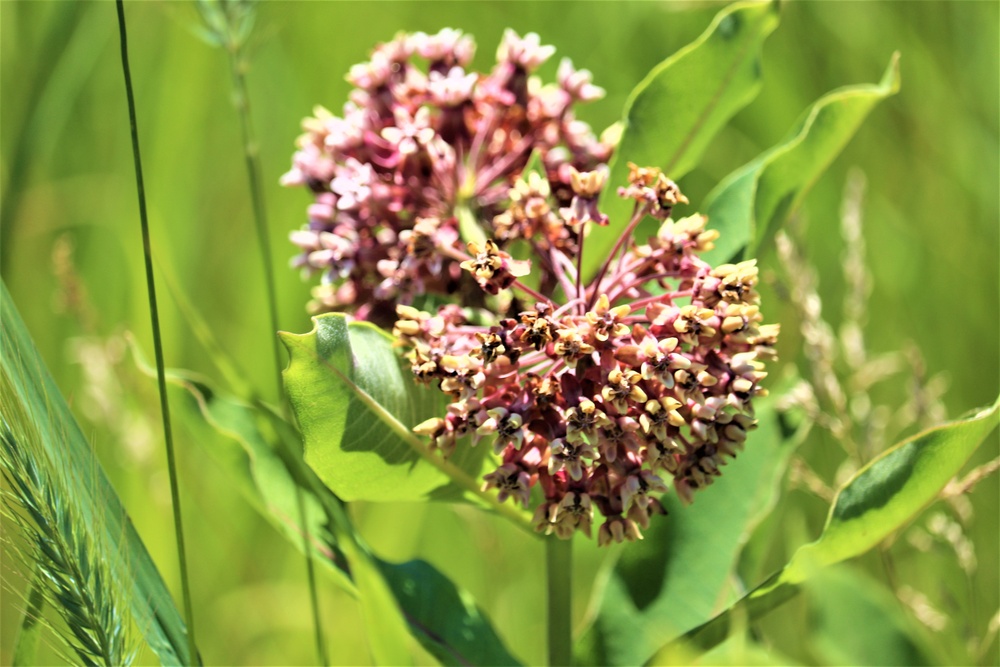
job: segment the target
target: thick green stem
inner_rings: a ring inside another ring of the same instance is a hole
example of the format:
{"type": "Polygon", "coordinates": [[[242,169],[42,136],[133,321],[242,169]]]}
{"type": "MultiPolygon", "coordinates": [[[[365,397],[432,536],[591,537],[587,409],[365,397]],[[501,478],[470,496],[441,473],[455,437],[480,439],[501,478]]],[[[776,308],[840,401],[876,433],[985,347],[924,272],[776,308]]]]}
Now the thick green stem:
{"type": "Polygon", "coordinates": [[[201,664],[196,646],[194,624],[179,494],[179,489],[165,377],[164,362],[154,279],[148,218],[141,163],[134,96],[128,58],[127,37],[123,0],[117,0],[117,7],[122,65],[129,113],[134,164],[149,306],[157,372],[158,386],[170,484],[174,524],[185,613],[189,664],[201,664]]]}
{"type": "Polygon", "coordinates": [[[571,665],[572,659],[571,587],[572,563],[572,540],[563,540],[553,535],[546,538],[546,575],[548,596],[547,601],[548,633],[548,663],[551,667],[571,665]]]}

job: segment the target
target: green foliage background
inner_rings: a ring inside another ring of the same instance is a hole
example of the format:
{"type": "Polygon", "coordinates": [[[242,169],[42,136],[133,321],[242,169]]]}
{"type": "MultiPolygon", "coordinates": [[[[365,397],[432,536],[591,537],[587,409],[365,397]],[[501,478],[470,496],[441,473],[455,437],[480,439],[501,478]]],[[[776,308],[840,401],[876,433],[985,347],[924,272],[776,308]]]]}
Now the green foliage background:
{"type": "MultiPolygon", "coordinates": [[[[928,374],[948,372],[947,416],[993,402],[998,392],[1000,276],[999,6],[994,2],[791,2],[782,7],[780,26],[764,45],[764,85],[759,96],[712,142],[701,165],[680,183],[694,209],[720,179],[781,139],[804,108],[833,87],[877,80],[894,50],[902,51],[902,91],[880,105],[806,199],[801,215],[809,221],[807,255],[820,274],[825,315],[836,325],[843,294],[839,210],[848,168],[859,167],[868,179],[864,231],[874,284],[866,336],[872,352],[896,350],[912,340],[923,354],[928,374]]],[[[132,331],[145,351],[151,348],[128,132],[113,4],[1,2],[0,7],[0,175],[2,179],[0,270],[43,356],[80,420],[172,590],[179,591],[155,389],[127,357],[102,366],[92,346],[80,354],[79,340],[132,331]],[[78,278],[60,283],[52,254],[59,238],[71,241],[78,278]],[[67,283],[85,289],[89,314],[61,306],[67,283]]],[[[489,67],[503,28],[537,32],[559,51],[541,74],[551,79],[559,56],[591,70],[609,95],[580,112],[598,131],[618,118],[628,93],[652,66],[698,36],[722,5],[699,3],[282,3],[261,4],[251,43],[250,96],[265,174],[272,243],[281,262],[294,253],[286,235],[304,222],[307,193],[276,186],[289,163],[300,120],[317,103],[338,111],[349,88],[342,75],[375,44],[401,31],[460,28],[476,36],[479,68],[489,67]]],[[[258,388],[273,392],[265,298],[225,54],[194,36],[199,17],[191,3],[129,3],[130,42],[155,255],[168,268],[258,388]]],[[[200,648],[210,664],[302,664],[314,660],[302,558],[242,499],[202,446],[213,435],[176,409],[183,500],[200,648]]],[[[363,536],[387,559],[425,558],[474,594],[514,653],[531,664],[544,659],[542,546],[501,521],[466,507],[359,504],[352,508],[363,536]]],[[[980,566],[975,581],[968,580],[946,549],[899,558],[896,575],[952,616],[948,629],[931,636],[943,661],[963,662],[966,639],[982,636],[999,605],[998,482],[995,475],[975,488],[971,534],[980,566]]],[[[798,661],[822,661],[823,636],[838,627],[821,619],[807,628],[805,598],[776,611],[763,625],[775,649],[798,661]]],[[[781,523],[761,561],[776,566],[821,528],[827,505],[798,489],[781,496],[781,523]]],[[[367,661],[357,602],[321,578],[329,653],[337,664],[367,661]]],[[[160,282],[167,364],[213,374],[214,367],[160,282]]],[[[312,327],[304,310],[309,285],[278,267],[281,328],[300,333],[312,327]]],[[[798,364],[801,342],[791,309],[773,292],[763,294],[766,320],[783,322],[782,363],[798,364]]],[[[815,434],[799,450],[818,473],[831,480],[841,455],[835,442],[815,434]]],[[[576,620],[584,618],[588,586],[604,554],[578,540],[576,620]]],[[[19,600],[7,589],[2,599],[0,662],[9,663],[19,600]]],[[[902,402],[911,386],[900,381],[879,387],[877,397],[894,406],[902,402]]],[[[872,577],[885,578],[875,555],[860,560],[872,577]]],[[[972,463],[997,456],[995,433],[972,463]]],[[[25,585],[6,562],[2,577],[16,591],[25,585]]],[[[981,662],[1000,663],[995,639],[981,662]]],[[[774,250],[765,248],[762,263],[774,266],[774,250]]]]}

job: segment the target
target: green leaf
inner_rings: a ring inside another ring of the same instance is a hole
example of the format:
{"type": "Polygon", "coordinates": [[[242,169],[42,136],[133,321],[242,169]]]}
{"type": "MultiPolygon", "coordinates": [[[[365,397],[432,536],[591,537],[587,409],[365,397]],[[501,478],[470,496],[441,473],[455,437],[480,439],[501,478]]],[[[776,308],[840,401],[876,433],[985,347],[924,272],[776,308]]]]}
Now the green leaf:
{"type": "Polygon", "coordinates": [[[467,592],[456,587],[454,583],[425,561],[415,560],[400,564],[395,564],[379,561],[381,569],[412,627],[423,628],[425,632],[415,634],[425,648],[444,665],[514,665],[521,664],[507,650],[490,624],[467,592]]]}
{"type": "Polygon", "coordinates": [[[745,450],[724,468],[723,475],[712,485],[697,494],[691,507],[684,507],[672,494],[662,498],[669,515],[653,521],[643,540],[625,549],[608,583],[595,624],[575,649],[579,659],[615,665],[641,664],[650,658],[666,638],[679,635],[712,617],[721,602],[740,548],[764,514],[769,510],[788,458],[808,427],[800,427],[794,432],[776,413],[772,399],[758,405],[759,428],[751,434],[745,450]]]}
{"type": "Polygon", "coordinates": [[[428,418],[445,416],[444,394],[415,382],[393,347],[391,337],[369,323],[348,323],[342,314],[328,314],[314,318],[315,327],[308,335],[280,334],[292,358],[284,373],[286,388],[304,437],[306,461],[330,489],[344,500],[394,501],[421,500],[432,494],[435,499],[457,499],[462,491],[450,485],[453,480],[441,469],[449,465],[473,480],[479,477],[487,447],[459,447],[447,463],[434,453],[424,458],[418,451],[426,446],[410,429],[428,418]]]}
{"type": "MultiPolygon", "coordinates": [[[[280,454],[280,438],[291,436],[278,433],[280,417],[262,406],[256,406],[211,388],[207,382],[191,373],[169,368],[166,373],[167,381],[185,389],[180,406],[189,426],[195,427],[200,420],[225,438],[209,437],[199,439],[209,453],[226,471],[248,501],[287,539],[300,551],[304,548],[296,494],[296,484],[302,489],[306,519],[305,524],[315,562],[319,562],[329,569],[340,586],[352,594],[356,592],[344,557],[327,527],[329,508],[341,502],[317,480],[312,484],[307,477],[316,475],[300,460],[297,465],[280,454]],[[191,415],[198,415],[196,420],[189,419],[191,415]]],[[[141,358],[133,345],[139,365],[145,372],[155,374],[141,358]]]]}
{"type": "Polygon", "coordinates": [[[863,554],[912,520],[935,499],[950,479],[959,472],[988,434],[997,426],[1000,397],[995,404],[972,415],[920,433],[891,447],[863,468],[838,491],[823,531],[818,540],[799,548],[786,566],[716,618],[686,634],[683,640],[705,648],[713,646],[726,637],[733,613],[746,613],[752,619],[761,616],[796,594],[804,581],[823,567],[863,554]]]}
{"type": "Polygon", "coordinates": [[[657,65],[632,92],[624,110],[621,139],[610,166],[609,184],[601,209],[610,217],[610,226],[591,229],[584,250],[583,275],[589,279],[596,272],[609,249],[621,234],[631,214],[632,203],[616,196],[617,188],[627,183],[628,163],[659,167],[672,178],[678,179],[694,167],[710,141],[726,122],[756,96],[762,81],[760,55],[761,45],[778,24],[778,2],[737,3],[721,11],[698,39],[657,65]]]}
{"type": "Polygon", "coordinates": [[[4,284],[0,296],[0,339],[2,346],[0,365],[5,381],[2,408],[5,415],[11,410],[23,411],[39,434],[39,445],[52,460],[63,462],[67,469],[88,471],[88,483],[81,486],[74,500],[83,516],[88,517],[91,525],[104,527],[102,538],[113,552],[122,554],[128,570],[121,575],[130,597],[130,605],[136,625],[151,648],[164,665],[188,665],[194,662],[188,651],[185,625],[162,578],[69,408],[48,372],[30,337],[4,284]]]}
{"type": "Polygon", "coordinates": [[[707,196],[704,207],[710,226],[721,231],[715,250],[705,256],[710,261],[728,261],[747,247],[749,256],[755,256],[769,241],[778,228],[798,206],[813,184],[844,147],[876,104],[898,92],[900,84],[898,52],[892,58],[880,83],[845,87],[827,94],[807,109],[784,140],[726,178],[707,196]]]}
{"type": "MultiPolygon", "coordinates": [[[[405,620],[409,631],[423,646],[445,664],[517,664],[466,591],[460,589],[436,569],[421,560],[396,565],[382,560],[353,544],[357,538],[346,520],[333,527],[327,525],[324,508],[340,501],[320,483],[314,484],[300,478],[315,474],[301,460],[297,466],[285,461],[275,450],[279,417],[265,406],[250,404],[212,389],[206,381],[186,371],[168,370],[167,381],[185,388],[188,401],[178,404],[227,439],[207,438],[199,440],[210,446],[210,453],[228,471],[249,501],[299,550],[302,546],[294,489],[297,477],[306,497],[308,531],[317,561],[325,565],[341,586],[367,603],[374,622],[365,626],[375,633],[368,638],[381,664],[398,664],[395,658],[411,660],[409,650],[396,634],[397,655],[382,655],[386,642],[385,618],[394,614],[405,620]],[[388,586],[392,598],[386,599],[384,586],[388,586]],[[384,577],[384,584],[371,577],[384,577]]],[[[137,361],[146,373],[155,373],[136,352],[137,361]]]]}
{"type": "Polygon", "coordinates": [[[898,600],[879,584],[860,572],[841,566],[823,572],[804,586],[810,609],[810,619],[806,626],[811,630],[808,644],[823,664],[860,665],[908,665],[912,666],[938,664],[931,656],[923,636],[903,612],[898,600]]]}

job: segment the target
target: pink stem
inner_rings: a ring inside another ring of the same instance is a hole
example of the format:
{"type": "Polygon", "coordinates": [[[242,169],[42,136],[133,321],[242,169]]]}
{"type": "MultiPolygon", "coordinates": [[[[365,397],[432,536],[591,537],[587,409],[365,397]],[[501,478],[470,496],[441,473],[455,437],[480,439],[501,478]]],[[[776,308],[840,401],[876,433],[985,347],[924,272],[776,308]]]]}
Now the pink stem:
{"type": "MultiPolygon", "coordinates": [[[[642,277],[632,282],[619,287],[612,298],[609,290],[609,298],[612,302],[616,299],[623,293],[632,288],[640,288],[644,285],[657,280],[674,277],[677,277],[676,272],[666,272],[642,277]]],[[[684,295],[690,295],[689,291],[684,295]]]]}
{"type": "Polygon", "coordinates": [[[475,191],[478,195],[481,190],[485,190],[499,175],[503,173],[517,160],[521,158],[526,149],[529,149],[534,140],[533,133],[528,133],[522,138],[514,149],[510,151],[502,158],[489,167],[477,177],[475,191]]]}
{"type": "Polygon", "coordinates": [[[606,258],[591,284],[595,287],[590,297],[588,305],[592,306],[596,299],[597,289],[607,272],[612,260],[628,239],[630,239],[636,227],[643,218],[647,210],[647,206],[642,206],[637,203],[632,217],[623,234],[619,237],[611,251],[606,258]]]}
{"type": "Polygon", "coordinates": [[[559,260],[566,258],[553,247],[551,247],[549,252],[554,269],[553,273],[559,281],[567,297],[567,299],[571,297],[573,285],[567,276],[566,268],[573,269],[572,264],[567,262],[565,263],[559,260]]]}
{"type": "Polygon", "coordinates": [[[598,289],[603,289],[603,293],[610,293],[613,287],[621,283],[627,275],[643,270],[656,261],[648,258],[630,265],[621,271],[611,277],[610,283],[606,286],[598,286],[598,289]]]}
{"type": "Polygon", "coordinates": [[[537,302],[547,303],[550,305],[554,305],[553,301],[548,297],[523,284],[519,281],[515,280],[510,286],[511,288],[519,290],[526,294],[535,298],[537,302]]]}

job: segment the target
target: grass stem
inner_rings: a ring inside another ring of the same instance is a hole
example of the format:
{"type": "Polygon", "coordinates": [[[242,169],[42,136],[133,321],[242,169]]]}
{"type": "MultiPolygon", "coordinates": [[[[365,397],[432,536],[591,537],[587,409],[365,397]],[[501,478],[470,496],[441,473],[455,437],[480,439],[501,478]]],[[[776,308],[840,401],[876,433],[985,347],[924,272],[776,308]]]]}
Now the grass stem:
{"type": "Polygon", "coordinates": [[[195,633],[179,494],[178,480],[166,385],[163,354],[152,261],[150,236],[140,152],[134,96],[128,56],[127,34],[123,0],[116,0],[120,40],[122,65],[128,105],[142,240],[149,306],[157,372],[157,377],[172,502],[173,516],[185,614],[189,659],[192,664],[200,664],[195,638],[195,633]]]}
{"type": "MultiPolygon", "coordinates": [[[[269,238],[258,148],[253,128],[245,72],[246,64],[243,54],[243,41],[234,28],[234,22],[230,20],[226,22],[229,29],[225,44],[231,70],[236,110],[240,120],[241,133],[255,225],[265,279],[269,316],[269,329],[272,345],[276,389],[285,419],[292,420],[283,389],[282,374],[283,360],[277,335],[279,329],[278,316],[278,304],[272,255],[269,238]]],[[[295,488],[296,502],[302,531],[308,583],[317,654],[322,665],[329,665],[323,634],[315,567],[307,527],[305,502],[302,488],[297,484],[295,488]]]]}

